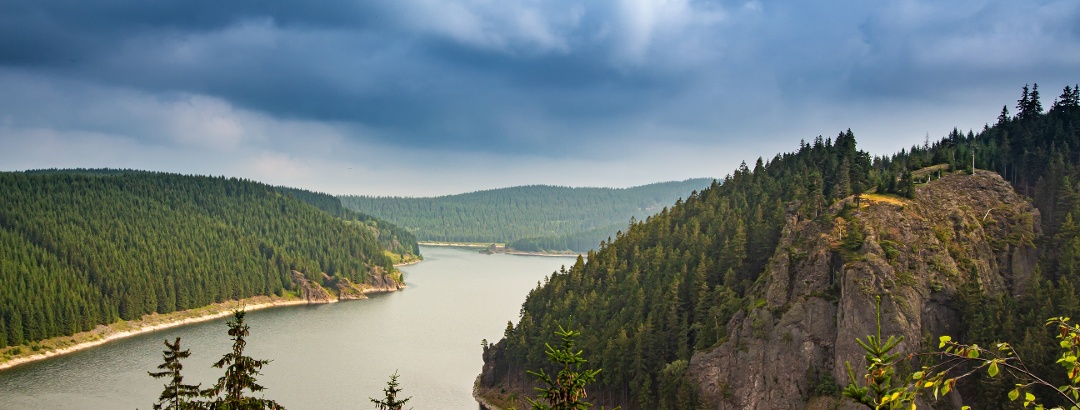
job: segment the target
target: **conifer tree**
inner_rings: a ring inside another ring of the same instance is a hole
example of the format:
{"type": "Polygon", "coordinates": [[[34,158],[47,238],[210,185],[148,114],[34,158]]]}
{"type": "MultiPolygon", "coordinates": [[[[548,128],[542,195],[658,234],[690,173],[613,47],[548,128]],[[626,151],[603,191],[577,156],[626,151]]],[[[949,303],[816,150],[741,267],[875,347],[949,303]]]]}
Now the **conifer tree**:
{"type": "Polygon", "coordinates": [[[245,337],[249,335],[249,326],[244,323],[245,310],[236,310],[234,314],[234,318],[226,323],[229,328],[228,333],[234,342],[231,352],[227,353],[212,366],[216,368],[225,368],[226,373],[215,385],[202,393],[208,398],[218,397],[210,403],[210,408],[214,410],[282,409],[284,408],[272,400],[246,396],[243,391],[247,390],[252,393],[263,391],[264,387],[258,384],[255,377],[261,374],[259,370],[271,360],[257,360],[244,354],[244,349],[246,345],[245,337]]]}
{"type": "Polygon", "coordinates": [[[405,403],[409,401],[412,397],[408,397],[400,400],[397,399],[398,394],[402,391],[397,380],[399,376],[395,370],[395,373],[390,376],[390,379],[387,383],[387,387],[383,389],[385,396],[381,401],[373,398],[369,398],[375,405],[378,410],[402,410],[405,403]]]}
{"type": "Polygon", "coordinates": [[[163,351],[163,363],[156,367],[162,371],[156,372],[148,372],[149,376],[156,379],[170,377],[169,383],[165,385],[157,403],[152,406],[156,410],[172,410],[195,409],[200,408],[199,403],[194,400],[200,396],[199,385],[184,384],[181,373],[183,366],[180,360],[190,356],[190,350],[180,350],[180,337],[177,337],[171,345],[166,338],[163,342],[167,349],[163,351]]]}
{"type": "Polygon", "coordinates": [[[551,362],[562,367],[554,380],[541,368],[539,372],[527,371],[531,375],[536,376],[545,387],[537,387],[539,400],[527,399],[532,405],[532,410],[582,410],[590,408],[591,404],[585,401],[587,394],[585,388],[587,384],[595,381],[600,369],[590,369],[582,370],[581,366],[588,361],[583,356],[581,350],[575,350],[575,338],[579,336],[581,332],[567,329],[560,325],[555,334],[563,340],[559,349],[545,343],[546,349],[546,354],[551,362]]]}

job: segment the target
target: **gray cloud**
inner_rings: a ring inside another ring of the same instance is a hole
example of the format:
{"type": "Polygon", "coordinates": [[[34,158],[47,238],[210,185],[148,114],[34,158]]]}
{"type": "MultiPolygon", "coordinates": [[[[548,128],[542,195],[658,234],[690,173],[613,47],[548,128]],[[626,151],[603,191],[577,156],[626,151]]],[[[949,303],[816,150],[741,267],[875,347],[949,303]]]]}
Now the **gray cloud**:
{"type": "MultiPolygon", "coordinates": [[[[85,143],[85,135],[123,139],[132,151],[177,147],[223,158],[259,151],[264,164],[272,158],[308,161],[321,156],[341,165],[350,163],[345,152],[433,153],[431,158],[527,158],[582,167],[586,159],[608,164],[612,170],[642,158],[644,150],[679,155],[706,152],[725,161],[696,165],[682,161],[684,169],[722,175],[743,159],[731,155],[766,155],[793,148],[798,140],[852,127],[865,147],[889,150],[959,127],[979,127],[1015,98],[1021,84],[1039,81],[1048,91],[1076,81],[1080,59],[1080,4],[1073,1],[848,2],[652,0],[618,0],[613,2],[436,0],[335,1],[312,4],[262,1],[98,2],[37,0],[4,2],[0,9],[0,95],[1,143],[28,149],[13,136],[43,135],[85,143]],[[289,141],[311,139],[336,143],[337,150],[319,151],[289,141]],[[283,126],[299,134],[280,135],[283,126]]],[[[648,169],[656,175],[674,175],[657,162],[648,169]]],[[[523,171],[518,177],[538,182],[523,171]]],[[[622,182],[613,174],[608,185],[622,182]]]]}

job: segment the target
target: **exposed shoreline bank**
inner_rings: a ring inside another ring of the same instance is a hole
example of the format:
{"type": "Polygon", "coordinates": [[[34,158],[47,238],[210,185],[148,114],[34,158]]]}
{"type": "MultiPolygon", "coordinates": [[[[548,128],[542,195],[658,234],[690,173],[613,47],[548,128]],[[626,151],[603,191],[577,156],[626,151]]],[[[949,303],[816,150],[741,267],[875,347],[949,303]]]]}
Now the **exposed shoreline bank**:
{"type": "MultiPolygon", "coordinates": [[[[523,256],[560,257],[575,257],[581,255],[585,253],[569,252],[533,252],[513,250],[501,250],[493,253],[523,256]]],[[[481,249],[490,248],[492,244],[474,243],[433,242],[418,242],[418,244],[423,246],[444,247],[457,247],[481,249]]]]}
{"type": "Polygon", "coordinates": [[[222,302],[194,309],[163,314],[151,314],[134,321],[123,321],[107,325],[99,325],[95,329],[68,336],[57,337],[25,345],[8,347],[3,351],[8,352],[15,350],[23,351],[0,363],[0,371],[16,366],[91,348],[113,341],[137,335],[170,328],[213,320],[230,315],[234,309],[241,306],[247,311],[252,311],[275,307],[301,305],[310,303],[303,299],[258,296],[237,301],[222,302]],[[38,351],[32,351],[32,346],[42,346],[38,351]]]}
{"type": "Polygon", "coordinates": [[[480,389],[480,383],[482,375],[478,375],[475,380],[473,386],[472,392],[472,396],[481,407],[486,410],[504,410],[500,407],[495,405],[488,400],[488,398],[481,394],[480,389]]]}
{"type": "MultiPolygon", "coordinates": [[[[99,325],[91,330],[67,336],[60,336],[24,345],[6,347],[0,350],[0,372],[24,364],[59,356],[99,346],[109,342],[145,333],[218,319],[232,314],[234,310],[240,307],[249,312],[263,309],[288,306],[335,303],[345,299],[334,298],[326,301],[310,300],[296,297],[257,296],[249,298],[222,302],[193,309],[162,314],[154,313],[133,321],[122,321],[106,325],[99,325]]],[[[378,288],[364,288],[362,294],[390,292],[406,288],[403,283],[398,289],[378,288]]]]}

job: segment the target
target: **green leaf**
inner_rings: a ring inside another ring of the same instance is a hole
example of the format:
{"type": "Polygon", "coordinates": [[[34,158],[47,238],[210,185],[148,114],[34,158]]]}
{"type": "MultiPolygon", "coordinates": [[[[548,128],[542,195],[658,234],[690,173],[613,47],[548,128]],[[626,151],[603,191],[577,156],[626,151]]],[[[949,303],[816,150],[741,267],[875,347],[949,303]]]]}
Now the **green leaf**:
{"type": "Polygon", "coordinates": [[[974,349],[970,349],[967,353],[967,357],[973,359],[979,358],[979,354],[978,350],[974,349]]]}
{"type": "Polygon", "coordinates": [[[999,369],[996,361],[992,361],[989,366],[988,370],[988,374],[992,377],[997,377],[995,376],[999,373],[999,369]]]}
{"type": "Polygon", "coordinates": [[[1030,402],[1034,401],[1035,400],[1035,396],[1032,393],[1028,392],[1026,393],[1025,394],[1025,401],[1030,402]]]}
{"type": "Polygon", "coordinates": [[[1010,401],[1015,401],[1019,396],[1019,390],[1017,389],[1012,389],[1008,394],[1010,401]]]}
{"type": "Polygon", "coordinates": [[[940,336],[939,339],[940,341],[939,348],[943,348],[946,344],[952,340],[951,336],[940,336]]]}
{"type": "Polygon", "coordinates": [[[919,380],[923,378],[924,374],[922,371],[919,371],[912,374],[912,379],[915,380],[919,380]]]}

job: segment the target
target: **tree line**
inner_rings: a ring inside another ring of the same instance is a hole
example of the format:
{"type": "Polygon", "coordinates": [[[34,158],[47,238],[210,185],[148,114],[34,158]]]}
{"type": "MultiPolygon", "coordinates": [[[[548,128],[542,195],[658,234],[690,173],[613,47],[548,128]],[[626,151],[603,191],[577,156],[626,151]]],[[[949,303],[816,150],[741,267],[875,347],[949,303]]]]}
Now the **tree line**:
{"type": "MultiPolygon", "coordinates": [[[[970,169],[973,152],[975,168],[996,170],[1020,192],[1029,195],[1041,213],[1042,236],[1035,240],[1040,253],[1038,271],[1024,296],[987,295],[971,280],[953,303],[963,315],[961,341],[987,344],[994,338],[1019,341],[1015,346],[1033,366],[1054,367],[1057,340],[1042,324],[1046,317],[1080,315],[1075,288],[1080,270],[1080,159],[1080,111],[1076,87],[1067,87],[1048,111],[1043,112],[1036,86],[1025,87],[1012,116],[1005,107],[995,124],[986,126],[977,133],[954,130],[941,140],[917,145],[890,156],[874,157],[856,148],[854,135],[849,129],[833,138],[817,137],[794,152],[779,154],[766,162],[759,158],[752,167],[742,164],[729,176],[642,221],[632,220],[628,227],[572,266],[553,273],[528,294],[517,323],[509,323],[502,340],[486,353],[500,384],[513,384],[522,370],[544,366],[543,353],[534,347],[569,317],[586,330],[579,345],[604,371],[594,395],[598,402],[642,409],[688,408],[696,405],[695,388],[686,377],[687,364],[693,353],[725,341],[727,322],[740,310],[753,306],[757,299],[751,288],[764,272],[767,260],[775,253],[786,213],[805,218],[829,217],[823,211],[835,201],[869,192],[915,196],[914,184],[934,176],[919,173],[927,166],[946,163],[951,170],[970,169]]],[[[995,408],[995,403],[1007,403],[1008,386],[971,380],[979,408],[995,408]]]]}
{"type": "MultiPolygon", "coordinates": [[[[0,289],[0,346],[18,345],[92,329],[97,325],[138,318],[148,313],[165,313],[259,295],[284,295],[297,290],[292,271],[299,271],[315,283],[323,283],[323,274],[360,283],[369,280],[373,270],[393,271],[392,261],[380,240],[382,224],[342,220],[265,184],[240,179],[129,171],[51,171],[23,173],[13,172],[0,173],[0,289]]],[[[418,249],[409,235],[396,236],[400,252],[418,249]]]]}
{"type": "Polygon", "coordinates": [[[522,250],[574,250],[583,252],[595,247],[599,241],[611,235],[631,217],[642,218],[710,183],[709,179],[691,179],[686,181],[660,183],[624,189],[608,188],[574,188],[550,186],[523,186],[428,198],[340,196],[341,203],[347,208],[390,221],[413,233],[422,241],[512,243],[513,247],[522,250]],[[588,234],[587,243],[575,238],[588,234]]]}

